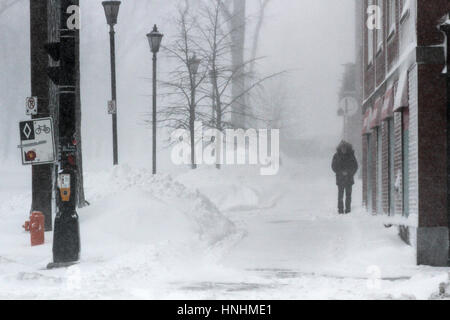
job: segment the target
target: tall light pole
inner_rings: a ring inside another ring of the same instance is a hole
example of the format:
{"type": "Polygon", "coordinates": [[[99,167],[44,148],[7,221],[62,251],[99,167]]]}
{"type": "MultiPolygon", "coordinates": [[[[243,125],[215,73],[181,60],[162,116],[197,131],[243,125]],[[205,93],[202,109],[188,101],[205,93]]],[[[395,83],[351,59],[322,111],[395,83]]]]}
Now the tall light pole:
{"type": "Polygon", "coordinates": [[[117,104],[116,81],[116,75],[115,52],[115,34],[114,27],[117,23],[117,19],[121,2],[119,1],[103,1],[102,4],[104,8],[107,21],[107,23],[110,27],[110,47],[111,69],[111,79],[112,103],[113,107],[111,111],[112,115],[113,146],[113,164],[118,166],[118,144],[117,121],[117,104]]]}
{"type": "Polygon", "coordinates": [[[190,129],[191,151],[191,158],[192,170],[197,168],[195,157],[195,135],[196,101],[196,88],[197,84],[196,82],[196,78],[201,61],[201,60],[196,57],[195,53],[191,58],[189,58],[188,64],[190,76],[191,86],[191,96],[190,119],[190,129]]]}
{"type": "Polygon", "coordinates": [[[152,154],[153,160],[152,171],[155,176],[156,173],[156,158],[157,150],[156,145],[157,141],[156,137],[157,131],[157,118],[156,116],[157,110],[157,53],[159,52],[161,43],[163,36],[158,30],[157,26],[155,24],[152,31],[147,36],[149,42],[150,50],[153,55],[153,97],[152,120],[152,127],[153,133],[152,142],[153,140],[152,147],[152,154]]]}

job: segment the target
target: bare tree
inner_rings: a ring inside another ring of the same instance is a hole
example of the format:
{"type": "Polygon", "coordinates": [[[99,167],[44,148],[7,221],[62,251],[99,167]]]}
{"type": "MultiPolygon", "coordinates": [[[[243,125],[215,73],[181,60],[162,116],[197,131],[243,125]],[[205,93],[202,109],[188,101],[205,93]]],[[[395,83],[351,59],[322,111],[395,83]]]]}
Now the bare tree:
{"type": "MultiPolygon", "coordinates": [[[[261,32],[265,21],[266,14],[266,10],[271,0],[258,0],[258,7],[257,20],[253,37],[253,41],[251,55],[251,59],[254,60],[257,58],[257,54],[259,46],[261,32]]],[[[255,70],[255,63],[250,64],[250,74],[253,74],[255,70]]]]}
{"type": "Polygon", "coordinates": [[[199,121],[210,128],[215,129],[221,132],[229,128],[243,128],[235,124],[236,117],[245,118],[255,117],[254,114],[247,113],[247,105],[243,105],[244,97],[249,95],[264,82],[282,73],[273,74],[262,78],[252,77],[248,74],[249,67],[256,59],[245,61],[238,65],[233,59],[234,41],[233,34],[234,30],[230,30],[230,22],[223,13],[223,2],[219,0],[201,2],[194,16],[191,12],[188,1],[184,1],[184,6],[179,8],[179,14],[176,22],[179,32],[174,41],[168,46],[163,48],[168,52],[169,57],[175,62],[176,68],[168,74],[168,79],[160,81],[165,91],[161,94],[165,99],[166,105],[161,107],[158,113],[158,122],[171,129],[185,129],[190,133],[191,163],[195,169],[195,146],[203,141],[195,141],[195,122],[199,121]],[[237,74],[248,79],[239,94],[235,94],[234,83],[237,74]],[[192,67],[193,58],[196,54],[202,62],[198,73],[192,67]],[[236,102],[240,104],[242,108],[235,109],[236,102]]]}
{"type": "Polygon", "coordinates": [[[246,94],[241,94],[245,91],[249,77],[254,75],[262,27],[265,21],[265,12],[271,0],[258,0],[258,10],[256,18],[256,25],[252,37],[252,42],[250,58],[248,59],[245,58],[246,36],[248,28],[247,5],[247,0],[219,0],[222,13],[227,19],[231,37],[231,41],[232,53],[231,51],[233,69],[241,71],[235,74],[232,80],[232,93],[234,98],[240,97],[233,103],[234,115],[232,122],[235,127],[245,127],[249,125],[248,121],[255,117],[253,115],[254,112],[250,105],[250,97],[246,94]],[[246,66],[248,70],[241,70],[237,68],[243,65],[245,61],[253,61],[246,66]]]}
{"type": "Polygon", "coordinates": [[[246,86],[245,71],[238,67],[244,65],[245,57],[246,25],[246,16],[247,0],[218,0],[223,14],[224,14],[228,22],[231,39],[231,50],[232,68],[240,71],[233,74],[232,85],[232,94],[235,101],[233,104],[233,116],[231,121],[235,127],[245,128],[245,109],[247,104],[245,100],[245,95],[242,94],[246,86]]]}

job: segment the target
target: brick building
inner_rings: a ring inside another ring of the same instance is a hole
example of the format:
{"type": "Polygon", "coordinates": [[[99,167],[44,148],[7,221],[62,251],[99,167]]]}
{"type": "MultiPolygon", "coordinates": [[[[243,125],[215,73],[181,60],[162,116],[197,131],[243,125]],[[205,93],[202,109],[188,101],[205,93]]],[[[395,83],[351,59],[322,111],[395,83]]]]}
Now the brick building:
{"type": "Polygon", "coordinates": [[[445,37],[437,27],[441,20],[450,10],[450,0],[356,0],[357,16],[357,60],[361,82],[360,98],[363,117],[362,148],[363,203],[370,213],[389,216],[388,220],[399,226],[401,237],[408,243],[417,248],[417,263],[436,266],[447,266],[449,250],[449,210],[447,192],[447,137],[446,82],[443,72],[445,65],[445,37]],[[368,21],[377,21],[377,28],[372,29],[367,26],[368,21]]]}

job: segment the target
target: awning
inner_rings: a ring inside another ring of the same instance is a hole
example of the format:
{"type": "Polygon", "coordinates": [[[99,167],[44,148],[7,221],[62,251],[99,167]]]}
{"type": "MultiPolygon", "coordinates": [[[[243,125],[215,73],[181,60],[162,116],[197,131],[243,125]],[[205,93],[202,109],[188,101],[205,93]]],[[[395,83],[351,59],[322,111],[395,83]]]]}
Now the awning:
{"type": "Polygon", "coordinates": [[[370,129],[376,128],[376,127],[380,126],[381,122],[381,111],[383,104],[383,99],[384,98],[380,97],[375,102],[372,114],[371,113],[370,125],[370,129]]]}
{"type": "Polygon", "coordinates": [[[372,110],[371,108],[368,108],[363,118],[363,127],[362,134],[365,135],[370,134],[370,121],[372,110]]]}
{"type": "Polygon", "coordinates": [[[401,109],[410,107],[409,106],[409,89],[408,72],[405,72],[401,74],[398,84],[395,96],[394,105],[394,112],[398,112],[402,110],[401,109]]]}
{"type": "Polygon", "coordinates": [[[385,96],[382,110],[381,115],[381,121],[385,120],[392,117],[393,116],[394,102],[394,86],[391,86],[386,92],[385,96]]]}

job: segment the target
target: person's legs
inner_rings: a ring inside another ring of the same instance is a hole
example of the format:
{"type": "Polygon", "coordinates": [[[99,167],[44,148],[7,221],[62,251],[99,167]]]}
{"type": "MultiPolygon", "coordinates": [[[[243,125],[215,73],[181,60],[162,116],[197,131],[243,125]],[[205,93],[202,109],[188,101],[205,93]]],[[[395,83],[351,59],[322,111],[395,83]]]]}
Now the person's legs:
{"type": "Polygon", "coordinates": [[[350,213],[352,208],[351,206],[352,200],[352,185],[349,185],[345,187],[346,198],[345,207],[346,208],[345,213],[350,213]]]}
{"type": "Polygon", "coordinates": [[[339,185],[338,188],[338,206],[339,214],[343,214],[344,212],[344,193],[345,189],[344,186],[339,185]]]}

